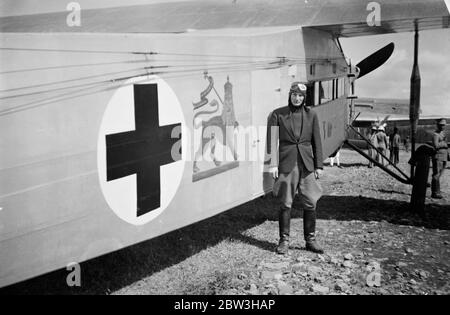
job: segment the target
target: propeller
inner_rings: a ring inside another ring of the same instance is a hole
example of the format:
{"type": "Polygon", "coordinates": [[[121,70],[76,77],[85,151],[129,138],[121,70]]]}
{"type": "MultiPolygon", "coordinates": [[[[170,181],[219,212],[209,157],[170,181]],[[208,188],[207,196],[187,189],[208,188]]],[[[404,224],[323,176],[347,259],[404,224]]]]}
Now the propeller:
{"type": "Polygon", "coordinates": [[[377,120],[375,124],[375,126],[380,127],[384,127],[384,129],[387,125],[388,120],[390,116],[391,115],[387,115],[383,120],[379,120],[381,119],[377,116],[377,120]]]}
{"type": "Polygon", "coordinates": [[[393,41],[391,43],[382,48],[374,53],[367,57],[356,65],[359,69],[358,79],[371,72],[376,69],[382,65],[389,59],[392,54],[394,50],[394,45],[393,41]]]}

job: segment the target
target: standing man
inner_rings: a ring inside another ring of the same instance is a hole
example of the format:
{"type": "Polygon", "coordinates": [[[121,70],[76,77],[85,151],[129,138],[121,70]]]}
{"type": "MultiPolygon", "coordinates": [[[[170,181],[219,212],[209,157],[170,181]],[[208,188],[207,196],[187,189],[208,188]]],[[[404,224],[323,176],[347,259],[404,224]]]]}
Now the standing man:
{"type": "Polygon", "coordinates": [[[399,163],[399,151],[401,140],[400,136],[398,133],[398,128],[396,127],[394,127],[394,133],[391,135],[390,140],[390,159],[393,164],[396,165],[399,163]]]}
{"type": "Polygon", "coordinates": [[[406,153],[407,152],[409,152],[409,137],[408,135],[404,141],[404,145],[406,153]]]}
{"type": "Polygon", "coordinates": [[[446,125],[446,119],[440,119],[436,121],[437,125],[437,129],[433,135],[433,145],[436,150],[432,160],[433,169],[432,182],[432,198],[438,199],[442,199],[443,197],[440,190],[440,179],[446,166],[447,161],[449,153],[445,134],[444,129],[446,125]]]}
{"type": "Polygon", "coordinates": [[[279,230],[280,238],[277,251],[280,255],[288,253],[289,243],[291,209],[294,198],[298,190],[300,194],[300,200],[304,213],[303,218],[304,238],[306,242],[306,250],[318,253],[324,253],[316,242],[315,234],[316,218],[316,203],[322,195],[322,189],[317,181],[323,173],[323,161],[321,140],[318,117],[314,110],[306,106],[305,102],[306,98],[307,88],[305,84],[300,82],[293,82],[289,94],[288,105],[274,110],[270,115],[268,127],[268,147],[271,153],[270,172],[275,180],[274,189],[274,195],[278,197],[281,202],[281,206],[279,214],[279,230]]]}
{"type": "MultiPolygon", "coordinates": [[[[377,140],[377,128],[376,126],[372,126],[371,131],[370,139],[369,139],[372,146],[369,146],[368,152],[369,156],[373,158],[374,160],[378,160],[378,156],[377,149],[378,145],[377,140]]],[[[371,161],[369,161],[369,163],[368,167],[371,168],[373,167],[374,163],[371,161]]]]}
{"type": "Polygon", "coordinates": [[[384,166],[386,163],[385,159],[382,155],[386,156],[386,152],[388,147],[388,140],[386,135],[384,126],[380,126],[378,129],[377,135],[376,135],[378,147],[378,152],[379,152],[377,161],[384,166]]]}

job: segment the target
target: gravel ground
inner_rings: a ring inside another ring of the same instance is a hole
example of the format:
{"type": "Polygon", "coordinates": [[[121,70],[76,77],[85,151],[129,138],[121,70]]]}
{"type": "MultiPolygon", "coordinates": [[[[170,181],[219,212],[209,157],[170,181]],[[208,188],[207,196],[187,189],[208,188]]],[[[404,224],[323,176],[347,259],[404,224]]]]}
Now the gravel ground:
{"type": "MultiPolygon", "coordinates": [[[[327,250],[323,256],[304,251],[302,213],[297,199],[294,205],[290,252],[284,256],[275,254],[274,250],[278,240],[277,201],[270,195],[262,197],[209,219],[159,237],[95,259],[82,264],[82,288],[71,289],[65,285],[67,271],[61,270],[0,290],[0,294],[22,293],[117,294],[365,294],[450,294],[450,170],[445,171],[441,185],[445,199],[435,201],[427,191],[425,219],[409,211],[411,187],[394,180],[378,168],[369,169],[365,160],[353,151],[341,150],[341,168],[326,166],[321,183],[325,193],[318,204],[318,219],[317,226],[319,243],[327,250]]],[[[400,152],[400,167],[408,173],[408,153],[400,152]]]]}

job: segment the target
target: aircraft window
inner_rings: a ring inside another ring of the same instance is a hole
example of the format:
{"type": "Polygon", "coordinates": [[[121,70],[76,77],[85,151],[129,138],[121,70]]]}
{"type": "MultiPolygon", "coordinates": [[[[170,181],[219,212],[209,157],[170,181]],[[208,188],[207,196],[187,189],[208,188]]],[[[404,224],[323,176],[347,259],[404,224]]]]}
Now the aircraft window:
{"type": "Polygon", "coordinates": [[[306,102],[307,106],[315,106],[315,93],[314,88],[315,90],[314,82],[309,82],[307,85],[307,91],[306,102]]]}
{"type": "Polygon", "coordinates": [[[336,99],[339,98],[344,95],[343,86],[342,84],[343,80],[342,78],[337,78],[336,81],[336,92],[335,90],[336,99]]]}
{"type": "Polygon", "coordinates": [[[338,78],[337,80],[336,78],[336,97],[339,98],[343,96],[344,94],[343,84],[342,86],[343,79],[342,78],[338,78]]]}
{"type": "Polygon", "coordinates": [[[339,96],[344,96],[345,94],[345,80],[344,78],[340,78],[339,80],[340,82],[339,87],[340,85],[340,92],[339,96]]]}
{"type": "Polygon", "coordinates": [[[320,96],[319,91],[320,87],[319,89],[320,82],[316,81],[318,82],[314,82],[314,105],[319,105],[320,103],[320,96]]]}
{"type": "Polygon", "coordinates": [[[337,98],[341,97],[343,94],[341,83],[342,79],[341,78],[337,78],[339,79],[336,79],[336,84],[337,88],[336,92],[337,94],[336,93],[337,98]]]}
{"type": "Polygon", "coordinates": [[[331,79],[330,81],[321,81],[320,84],[319,88],[320,94],[320,104],[330,101],[333,99],[333,87],[331,79]]]}
{"type": "Polygon", "coordinates": [[[329,94],[328,95],[329,100],[334,100],[334,80],[329,80],[328,83],[329,94]]]}
{"type": "Polygon", "coordinates": [[[333,80],[333,95],[334,93],[333,98],[333,99],[337,99],[339,97],[338,92],[338,79],[334,79],[336,80],[333,80]]]}
{"type": "Polygon", "coordinates": [[[334,100],[334,82],[333,80],[329,80],[328,82],[329,96],[328,94],[329,100],[334,100]]]}
{"type": "Polygon", "coordinates": [[[332,100],[336,99],[336,84],[333,79],[332,81],[331,79],[331,87],[332,85],[331,92],[331,99],[334,99],[332,100]]]}
{"type": "Polygon", "coordinates": [[[310,67],[310,75],[315,75],[315,64],[311,64],[310,67]]]}
{"type": "Polygon", "coordinates": [[[342,79],[340,78],[338,78],[336,83],[337,85],[337,98],[341,97],[343,95],[342,90],[341,83],[342,79]]]}
{"type": "Polygon", "coordinates": [[[324,81],[316,81],[312,87],[311,85],[311,94],[314,94],[311,97],[310,103],[314,105],[314,106],[322,104],[339,98],[345,95],[345,78],[336,78],[336,79],[324,81]]]}

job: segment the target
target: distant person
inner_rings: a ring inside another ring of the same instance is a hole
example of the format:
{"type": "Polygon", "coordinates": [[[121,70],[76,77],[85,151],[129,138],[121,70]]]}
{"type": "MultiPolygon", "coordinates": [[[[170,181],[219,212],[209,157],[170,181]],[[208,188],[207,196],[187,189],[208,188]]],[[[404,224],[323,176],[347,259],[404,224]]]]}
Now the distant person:
{"type": "Polygon", "coordinates": [[[386,156],[386,151],[388,147],[388,140],[386,135],[384,126],[380,126],[378,129],[376,136],[377,140],[378,147],[377,148],[378,154],[379,152],[377,161],[384,166],[386,163],[385,159],[382,155],[386,156]]]}
{"type": "MultiPolygon", "coordinates": [[[[378,148],[377,138],[376,133],[377,135],[377,127],[375,126],[374,125],[371,129],[371,134],[369,139],[372,146],[369,145],[369,148],[368,153],[371,158],[375,160],[377,160],[377,146],[378,148]]],[[[373,167],[373,163],[370,159],[368,167],[371,168],[373,167]]]]}
{"type": "Polygon", "coordinates": [[[407,136],[404,140],[404,148],[406,152],[409,152],[409,136],[407,136]]]}
{"type": "Polygon", "coordinates": [[[334,154],[330,156],[330,166],[333,167],[334,165],[335,160],[336,162],[336,164],[338,168],[341,168],[340,163],[340,148],[339,150],[334,153],[334,154]]]}
{"type": "Polygon", "coordinates": [[[443,198],[440,188],[440,178],[445,170],[448,158],[449,157],[448,146],[444,130],[446,125],[446,119],[440,119],[436,121],[437,128],[433,135],[433,146],[435,150],[435,154],[432,159],[433,172],[432,179],[432,186],[431,184],[432,192],[432,198],[439,199],[443,198]]]}
{"type": "Polygon", "coordinates": [[[274,185],[274,195],[278,197],[281,203],[279,214],[279,231],[280,237],[278,246],[276,250],[280,255],[288,253],[290,231],[291,209],[294,198],[298,190],[300,196],[300,200],[303,210],[303,227],[307,250],[317,253],[324,253],[316,241],[315,229],[316,225],[316,203],[322,195],[322,190],[318,181],[323,171],[323,160],[319,121],[315,111],[306,105],[307,88],[305,83],[293,82],[290,88],[288,102],[288,106],[278,108],[271,113],[268,126],[268,147],[271,153],[270,172],[276,181],[274,185]],[[271,143],[272,139],[271,132],[277,128],[278,134],[276,143],[271,143]]]}
{"type": "Polygon", "coordinates": [[[393,133],[390,137],[390,161],[395,165],[397,165],[399,162],[399,152],[401,140],[400,136],[398,133],[398,128],[396,127],[394,127],[394,131],[393,133]]]}

